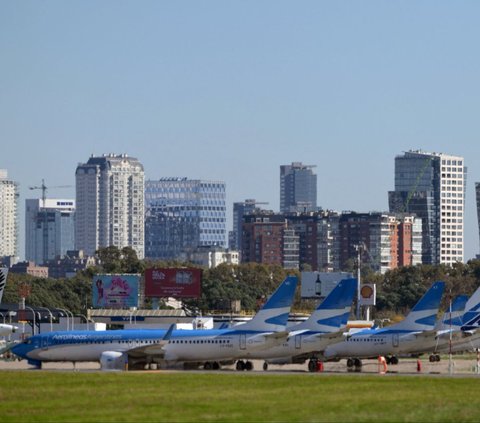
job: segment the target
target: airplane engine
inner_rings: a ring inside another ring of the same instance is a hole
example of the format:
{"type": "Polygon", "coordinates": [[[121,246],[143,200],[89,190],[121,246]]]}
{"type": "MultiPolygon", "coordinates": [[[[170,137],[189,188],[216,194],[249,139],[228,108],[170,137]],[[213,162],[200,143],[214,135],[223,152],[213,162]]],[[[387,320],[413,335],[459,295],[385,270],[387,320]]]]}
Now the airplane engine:
{"type": "Polygon", "coordinates": [[[101,354],[100,360],[101,370],[107,371],[116,370],[126,370],[126,365],[128,362],[128,358],[126,354],[121,352],[113,351],[106,351],[101,354]]]}

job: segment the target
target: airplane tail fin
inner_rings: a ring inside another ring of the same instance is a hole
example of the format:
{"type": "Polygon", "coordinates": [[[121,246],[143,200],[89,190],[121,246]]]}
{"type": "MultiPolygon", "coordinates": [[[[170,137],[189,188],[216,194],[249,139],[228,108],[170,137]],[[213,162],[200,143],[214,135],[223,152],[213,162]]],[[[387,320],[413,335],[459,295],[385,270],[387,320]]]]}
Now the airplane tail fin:
{"type": "Polygon", "coordinates": [[[9,269],[6,267],[0,267],[0,305],[2,300],[4,290],[6,285],[7,277],[9,269]]]}
{"type": "Polygon", "coordinates": [[[451,308],[446,310],[442,317],[438,322],[436,326],[437,330],[453,328],[454,329],[459,329],[462,325],[462,319],[467,301],[469,296],[463,295],[459,295],[453,300],[451,308]]]}
{"type": "Polygon", "coordinates": [[[465,331],[468,330],[474,330],[480,328],[480,286],[468,300],[465,306],[465,311],[463,315],[462,324],[461,329],[465,331]]]}
{"type": "Polygon", "coordinates": [[[285,329],[293,300],[298,281],[297,276],[288,276],[271,296],[263,306],[251,320],[244,324],[237,326],[241,330],[262,331],[266,332],[275,331],[281,331],[285,329]]]}
{"type": "Polygon", "coordinates": [[[422,297],[413,308],[404,320],[397,324],[388,327],[389,329],[413,331],[433,330],[436,322],[436,317],[438,310],[445,286],[445,283],[441,281],[436,281],[422,297]]]}
{"type": "Polygon", "coordinates": [[[346,325],[349,317],[353,300],[357,287],[357,279],[353,278],[341,280],[325,299],[321,302],[317,308],[306,321],[295,327],[295,330],[301,330],[305,329],[320,332],[333,332],[337,331],[342,327],[346,325]]]}

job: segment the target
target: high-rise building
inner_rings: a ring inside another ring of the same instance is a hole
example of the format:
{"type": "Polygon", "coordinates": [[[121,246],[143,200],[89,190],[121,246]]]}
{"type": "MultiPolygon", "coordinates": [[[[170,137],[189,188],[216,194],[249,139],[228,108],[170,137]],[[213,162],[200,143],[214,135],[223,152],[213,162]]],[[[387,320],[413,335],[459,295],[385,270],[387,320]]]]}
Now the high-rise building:
{"type": "Polygon", "coordinates": [[[186,178],[162,178],[158,180],[147,180],[145,186],[146,218],[145,223],[146,257],[154,259],[186,259],[187,255],[199,247],[206,246],[226,247],[226,187],[225,182],[217,181],[193,180],[186,178]]]}
{"type": "Polygon", "coordinates": [[[282,266],[285,268],[299,268],[299,238],[295,233],[294,229],[289,227],[284,215],[271,212],[258,212],[254,214],[244,216],[242,240],[241,259],[242,263],[252,262],[282,266]]]}
{"type": "Polygon", "coordinates": [[[389,193],[389,203],[390,211],[413,214],[422,219],[422,262],[426,264],[452,264],[456,262],[462,262],[464,258],[464,215],[466,180],[467,169],[464,165],[464,159],[460,157],[438,153],[428,153],[421,151],[409,151],[395,158],[395,190],[389,193]]]}
{"type": "Polygon", "coordinates": [[[479,238],[480,236],[480,182],[476,182],[478,183],[475,183],[476,194],[476,198],[477,216],[478,222],[479,238]]]}
{"type": "Polygon", "coordinates": [[[49,260],[64,256],[68,250],[73,250],[75,245],[75,201],[72,199],[45,199],[45,204],[43,204],[43,199],[27,199],[25,203],[25,259],[39,264],[44,264],[49,260]]]}
{"type": "Polygon", "coordinates": [[[0,257],[11,257],[17,256],[18,252],[18,195],[18,185],[15,181],[8,180],[8,172],[4,169],[0,169],[0,257]]]}
{"type": "Polygon", "coordinates": [[[135,250],[139,259],[143,259],[145,255],[144,240],[144,222],[145,218],[144,197],[144,167],[137,159],[124,154],[118,155],[110,154],[101,156],[91,156],[87,163],[77,165],[76,173],[76,190],[75,249],[82,250],[88,255],[92,255],[100,248],[111,246],[115,246],[119,248],[130,247],[135,250]]]}
{"type": "Polygon", "coordinates": [[[253,214],[259,205],[269,203],[263,202],[258,202],[254,199],[247,199],[243,202],[233,202],[233,230],[229,234],[229,248],[240,252],[242,243],[242,232],[243,216],[253,214]]]}
{"type": "Polygon", "coordinates": [[[419,264],[421,260],[421,220],[410,215],[397,215],[390,213],[360,213],[351,212],[340,215],[338,232],[339,240],[339,260],[341,269],[345,269],[348,260],[353,260],[357,258],[359,248],[361,248],[361,257],[362,263],[367,263],[374,271],[382,273],[398,267],[419,264]]]}
{"type": "Polygon", "coordinates": [[[280,213],[297,212],[317,211],[317,175],[313,173],[312,169],[315,165],[304,165],[300,162],[294,162],[290,165],[280,165],[280,213]]]}

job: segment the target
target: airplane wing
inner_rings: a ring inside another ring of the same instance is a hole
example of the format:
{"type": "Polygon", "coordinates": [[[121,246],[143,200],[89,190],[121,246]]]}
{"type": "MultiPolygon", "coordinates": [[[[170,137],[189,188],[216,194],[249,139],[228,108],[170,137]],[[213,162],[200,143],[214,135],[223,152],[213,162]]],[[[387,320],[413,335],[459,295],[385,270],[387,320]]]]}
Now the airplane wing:
{"type": "Polygon", "coordinates": [[[169,329],[164,336],[161,341],[153,344],[140,346],[140,347],[133,348],[127,351],[127,354],[132,357],[143,357],[147,355],[163,356],[165,352],[163,347],[169,343],[173,330],[175,325],[172,324],[169,329]]]}

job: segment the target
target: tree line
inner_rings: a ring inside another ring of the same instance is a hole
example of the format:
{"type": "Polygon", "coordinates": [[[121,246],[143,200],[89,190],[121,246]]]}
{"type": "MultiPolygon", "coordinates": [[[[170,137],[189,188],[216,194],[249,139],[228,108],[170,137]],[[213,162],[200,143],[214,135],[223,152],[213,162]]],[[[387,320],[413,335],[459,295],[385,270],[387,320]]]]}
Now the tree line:
{"type": "MultiPolygon", "coordinates": [[[[109,247],[98,250],[97,255],[99,261],[98,265],[79,272],[73,278],[67,279],[39,278],[24,274],[9,273],[3,299],[3,303],[18,303],[20,299],[20,287],[28,287],[29,293],[26,299],[27,305],[51,308],[65,308],[76,314],[85,314],[87,309],[92,307],[92,282],[94,275],[105,273],[143,273],[146,268],[155,267],[199,267],[189,263],[170,261],[161,261],[139,260],[131,247],[122,248],[109,247]]],[[[373,317],[391,317],[395,315],[405,315],[435,280],[442,280],[446,282],[446,289],[441,308],[446,309],[450,297],[462,294],[471,295],[480,285],[480,260],[472,260],[466,263],[456,263],[452,266],[440,265],[422,265],[403,267],[389,271],[382,275],[374,272],[367,266],[361,267],[361,282],[366,283],[377,283],[377,304],[373,312],[373,317]]],[[[283,269],[281,266],[250,263],[235,265],[224,264],[212,269],[203,269],[201,298],[184,300],[185,307],[195,312],[228,311],[232,301],[240,301],[242,310],[255,312],[287,275],[300,275],[299,271],[283,269]]],[[[309,312],[315,307],[315,301],[301,300],[298,288],[292,311],[309,312]]],[[[345,269],[355,274],[355,269],[345,269]]],[[[150,307],[147,299],[146,307],[150,307]]]]}

